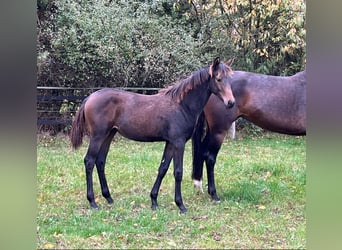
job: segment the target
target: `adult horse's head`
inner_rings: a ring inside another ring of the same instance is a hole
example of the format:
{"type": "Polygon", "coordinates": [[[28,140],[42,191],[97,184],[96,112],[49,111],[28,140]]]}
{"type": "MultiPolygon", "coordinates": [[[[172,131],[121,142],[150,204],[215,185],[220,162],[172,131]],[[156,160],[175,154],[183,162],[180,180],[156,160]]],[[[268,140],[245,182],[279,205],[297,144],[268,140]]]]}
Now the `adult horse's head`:
{"type": "Polygon", "coordinates": [[[231,108],[233,107],[235,103],[235,99],[232,92],[231,85],[232,78],[231,77],[233,73],[233,72],[230,66],[231,65],[233,61],[232,59],[225,63],[221,63],[219,57],[217,57],[209,68],[210,80],[210,88],[213,94],[214,94],[220,98],[224,103],[226,107],[231,108]]]}

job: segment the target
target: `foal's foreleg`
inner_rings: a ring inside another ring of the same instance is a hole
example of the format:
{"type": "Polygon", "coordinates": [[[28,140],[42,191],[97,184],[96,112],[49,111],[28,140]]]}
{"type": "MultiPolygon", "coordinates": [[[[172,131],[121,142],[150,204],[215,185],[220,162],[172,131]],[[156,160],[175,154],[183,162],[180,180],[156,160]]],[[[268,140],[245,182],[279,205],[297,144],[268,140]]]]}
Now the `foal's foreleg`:
{"type": "Polygon", "coordinates": [[[174,168],[175,188],[175,202],[179,208],[182,214],[187,212],[187,210],[184,205],[182,198],[181,189],[181,185],[183,174],[183,159],[184,153],[185,143],[180,144],[174,148],[174,168]]]}
{"type": "Polygon", "coordinates": [[[113,200],[110,194],[105,175],[105,167],[107,155],[110,147],[111,142],[116,132],[116,130],[112,130],[108,137],[106,139],[103,143],[96,159],[96,165],[99,179],[101,187],[102,194],[109,204],[113,204],[113,200]]]}
{"type": "Polygon", "coordinates": [[[172,147],[170,143],[166,142],[161,162],[158,170],[158,174],[152,189],[150,193],[151,201],[152,204],[151,207],[154,211],[158,206],[157,199],[161,183],[169,167],[171,159],[172,159],[172,147]]]}

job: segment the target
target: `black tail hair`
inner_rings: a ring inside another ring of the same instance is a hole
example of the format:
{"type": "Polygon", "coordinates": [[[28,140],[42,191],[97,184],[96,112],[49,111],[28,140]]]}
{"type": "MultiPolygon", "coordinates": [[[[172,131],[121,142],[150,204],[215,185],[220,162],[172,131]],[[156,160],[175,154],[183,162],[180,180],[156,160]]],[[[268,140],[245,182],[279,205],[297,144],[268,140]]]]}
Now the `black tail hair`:
{"type": "Polygon", "coordinates": [[[198,180],[198,181],[202,180],[203,172],[203,165],[204,161],[203,150],[203,145],[204,141],[203,141],[207,131],[207,122],[205,118],[204,112],[202,111],[200,115],[196,124],[195,129],[192,135],[192,153],[193,157],[192,166],[192,179],[194,180],[198,180]]]}

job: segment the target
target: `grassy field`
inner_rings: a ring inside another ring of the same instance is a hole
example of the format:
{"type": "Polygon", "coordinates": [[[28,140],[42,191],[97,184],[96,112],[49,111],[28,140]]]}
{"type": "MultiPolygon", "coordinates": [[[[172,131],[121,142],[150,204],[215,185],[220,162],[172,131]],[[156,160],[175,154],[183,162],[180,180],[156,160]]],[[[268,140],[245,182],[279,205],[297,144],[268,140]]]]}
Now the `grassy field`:
{"type": "Polygon", "coordinates": [[[266,133],[258,136],[239,138],[233,141],[225,141],[220,152],[215,169],[217,192],[221,200],[220,204],[212,202],[207,194],[198,194],[193,186],[191,178],[191,142],[187,143],[184,161],[184,170],[182,186],[183,199],[188,211],[186,215],[181,215],[173,200],[174,194],[173,164],[170,168],[162,184],[158,199],[160,209],[151,211],[149,194],[156,176],[163,149],[163,143],[140,143],[120,138],[113,142],[107,160],[106,173],[109,186],[115,205],[109,206],[101,195],[97,174],[94,170],[94,191],[101,210],[95,211],[90,209],[86,196],[83,158],[88,145],[86,138],[83,146],[77,151],[72,150],[67,139],[62,137],[37,136],[37,248],[108,248],[259,248],[280,248],[284,249],[305,248],[306,231],[305,198],[306,174],[306,144],[305,137],[294,137],[270,133],[266,133]]]}

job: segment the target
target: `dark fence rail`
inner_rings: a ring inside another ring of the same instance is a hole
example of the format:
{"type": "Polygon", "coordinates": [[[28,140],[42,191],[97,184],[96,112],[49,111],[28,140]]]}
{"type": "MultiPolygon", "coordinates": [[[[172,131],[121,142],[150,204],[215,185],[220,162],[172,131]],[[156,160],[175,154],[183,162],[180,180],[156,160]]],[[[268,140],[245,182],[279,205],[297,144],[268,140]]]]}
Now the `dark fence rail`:
{"type": "MultiPolygon", "coordinates": [[[[48,132],[52,134],[55,134],[59,132],[63,132],[67,133],[70,129],[73,117],[84,99],[92,93],[102,88],[75,88],[53,87],[37,87],[37,128],[38,132],[48,132]]],[[[154,94],[158,92],[159,88],[149,88],[127,87],[117,88],[128,91],[145,94],[154,94]]]]}

